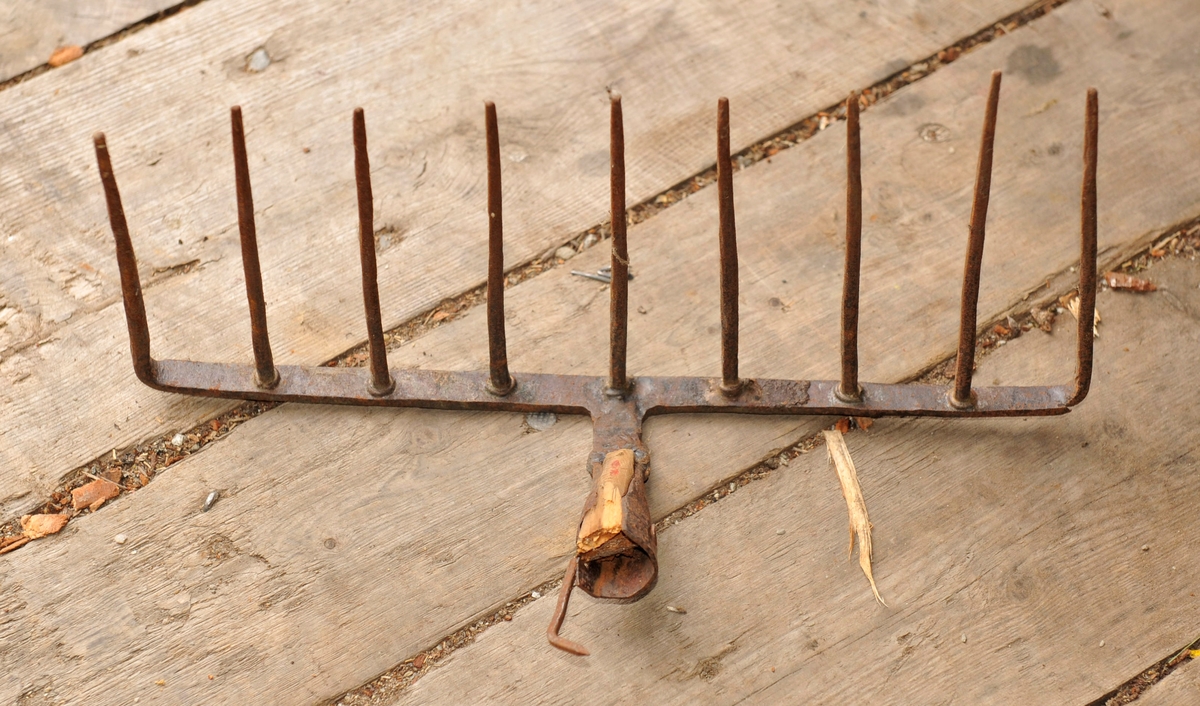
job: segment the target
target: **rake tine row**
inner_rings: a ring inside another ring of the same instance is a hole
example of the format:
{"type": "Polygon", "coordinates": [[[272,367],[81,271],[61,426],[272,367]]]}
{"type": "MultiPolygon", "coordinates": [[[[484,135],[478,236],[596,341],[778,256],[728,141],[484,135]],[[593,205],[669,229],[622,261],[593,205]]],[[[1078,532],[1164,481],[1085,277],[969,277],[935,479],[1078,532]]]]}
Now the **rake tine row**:
{"type": "MultiPolygon", "coordinates": [[[[992,74],[983,125],[964,270],[955,381],[948,398],[953,408],[969,412],[977,405],[972,385],[980,278],[991,177],[1001,75],[998,70],[992,74]]],[[[859,98],[855,91],[846,100],[847,136],[846,245],[841,318],[841,375],[832,395],[846,405],[863,405],[864,389],[859,379],[858,340],[862,238],[862,191],[859,98]]],[[[719,219],[721,346],[722,361],[719,389],[724,397],[737,400],[749,381],[739,378],[738,263],[731,155],[729,101],[723,97],[718,101],[716,163],[719,219]]],[[[629,255],[627,241],[623,120],[620,95],[613,95],[610,104],[611,263],[609,369],[604,392],[609,398],[623,398],[633,390],[626,370],[629,255]]],[[[518,387],[508,368],[504,310],[503,218],[499,139],[495,104],[485,103],[488,229],[487,314],[490,370],[486,390],[503,399],[518,387]]],[[[281,384],[269,339],[244,130],[240,106],[230,109],[241,251],[251,323],[255,387],[269,392],[281,384]]],[[[353,114],[359,241],[370,372],[368,391],[378,399],[392,395],[397,383],[388,367],[379,296],[369,159],[364,114],[360,107],[353,114]]],[[[98,132],[93,139],[114,237],[135,370],[140,380],[154,384],[158,367],[150,354],[149,334],[135,256],[104,135],[98,132]]],[[[1087,93],[1081,213],[1081,259],[1079,288],[1081,321],[1089,321],[1095,309],[1097,233],[1096,194],[1098,99],[1094,88],[1087,93]]],[[[1075,387],[1066,408],[1078,403],[1087,395],[1092,370],[1093,332],[1090,326],[1079,325],[1075,387]]]]}

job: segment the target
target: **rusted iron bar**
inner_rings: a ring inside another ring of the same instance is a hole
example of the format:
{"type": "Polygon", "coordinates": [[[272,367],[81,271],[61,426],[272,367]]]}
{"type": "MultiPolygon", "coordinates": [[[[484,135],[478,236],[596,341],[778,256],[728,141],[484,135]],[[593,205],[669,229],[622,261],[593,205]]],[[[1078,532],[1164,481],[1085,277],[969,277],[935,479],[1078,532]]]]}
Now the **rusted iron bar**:
{"type": "Polygon", "coordinates": [[[727,97],[718,100],[717,139],[717,176],[719,220],[720,311],[721,321],[722,379],[721,391],[728,396],[736,396],[741,391],[742,383],[738,375],[739,313],[739,292],[738,265],[729,127],[729,105],[727,97]]]}
{"type": "Polygon", "coordinates": [[[847,168],[846,245],[841,318],[841,382],[837,390],[837,397],[845,402],[856,402],[862,399],[862,391],[858,379],[858,330],[861,253],[862,202],[861,159],[858,92],[852,92],[846,102],[847,128],[847,168]]]}
{"type": "Polygon", "coordinates": [[[355,170],[359,223],[358,234],[365,315],[367,327],[371,377],[369,391],[376,396],[388,394],[394,387],[394,382],[388,370],[386,346],[384,341],[377,276],[376,247],[374,234],[373,201],[364,112],[361,107],[355,109],[353,115],[353,132],[355,155],[355,170]]]}
{"type": "Polygon", "coordinates": [[[490,378],[487,389],[492,393],[501,396],[509,394],[516,385],[508,370],[504,308],[504,277],[503,228],[500,151],[496,112],[494,102],[485,102],[485,112],[488,176],[488,213],[489,235],[487,292],[487,319],[489,344],[490,378]]]}
{"type": "Polygon", "coordinates": [[[1079,294],[1079,314],[1077,344],[1077,368],[1074,394],[1068,404],[1073,405],[1082,401],[1089,391],[1093,365],[1094,319],[1097,278],[1097,194],[1096,181],[1098,158],[1098,95],[1095,88],[1089,88],[1087,94],[1083,158],[1084,162],[1081,194],[1081,248],[1079,294]]]}
{"type": "Polygon", "coordinates": [[[395,389],[385,396],[370,395],[366,390],[368,371],[320,366],[280,366],[281,383],[273,390],[263,390],[254,383],[254,366],[174,360],[155,361],[156,376],[151,386],[160,390],[199,396],[267,401],[515,412],[551,411],[562,414],[588,414],[594,422],[634,428],[642,417],[676,413],[712,413],[883,416],[944,416],[963,417],[1036,416],[1064,414],[1074,386],[1018,387],[982,387],[975,390],[977,401],[972,409],[963,410],[949,403],[950,388],[932,385],[863,383],[864,399],[858,403],[846,403],[835,395],[840,381],[746,379],[742,394],[732,399],[721,393],[721,378],[640,376],[634,379],[625,399],[614,399],[608,392],[606,377],[525,373],[521,384],[506,398],[486,392],[487,372],[394,369],[395,389]]]}
{"type": "Polygon", "coordinates": [[[951,400],[956,407],[969,408],[973,405],[971,387],[974,365],[974,354],[977,320],[977,308],[983,252],[987,211],[989,201],[994,141],[1001,79],[1001,71],[993,71],[983,127],[969,230],[969,239],[964,274],[960,315],[960,331],[954,390],[951,400]]]}
{"type": "Polygon", "coordinates": [[[626,375],[628,284],[629,258],[626,237],[625,168],[623,120],[620,95],[612,95],[610,106],[610,169],[611,226],[612,232],[610,306],[610,356],[609,393],[618,396],[626,394],[628,386],[626,375]]]}
{"type": "Polygon", "coordinates": [[[263,389],[271,389],[279,383],[279,375],[274,365],[268,334],[265,301],[257,245],[253,203],[246,150],[243,124],[240,106],[232,106],[231,111],[232,139],[235,170],[238,217],[243,267],[250,313],[252,341],[255,360],[257,386],[263,389]]]}
{"type": "Polygon", "coordinates": [[[115,242],[127,326],[134,369],[138,379],[147,384],[152,384],[154,380],[153,360],[151,356],[148,326],[136,260],[116,180],[113,171],[104,133],[98,131],[93,137],[99,172],[106,199],[106,205],[115,242]]]}

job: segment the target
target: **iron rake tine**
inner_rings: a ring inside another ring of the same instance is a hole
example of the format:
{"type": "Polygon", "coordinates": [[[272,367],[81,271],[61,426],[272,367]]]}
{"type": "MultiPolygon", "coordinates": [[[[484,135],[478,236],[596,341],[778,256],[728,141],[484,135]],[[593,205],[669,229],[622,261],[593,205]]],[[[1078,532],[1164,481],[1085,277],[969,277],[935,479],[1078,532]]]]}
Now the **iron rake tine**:
{"type": "Polygon", "coordinates": [[[153,358],[151,357],[149,331],[135,253],[130,236],[104,133],[96,132],[93,138],[99,173],[105,193],[107,210],[115,242],[127,328],[130,339],[130,346],[134,369],[139,380],[152,386],[156,383],[153,358]]]}
{"type": "Polygon", "coordinates": [[[367,329],[371,379],[368,390],[373,396],[380,397],[390,394],[395,389],[395,382],[388,369],[386,345],[383,334],[377,272],[376,247],[374,235],[373,200],[364,111],[360,106],[353,112],[353,136],[355,155],[355,170],[359,225],[358,234],[365,315],[367,329]]]}
{"type": "Polygon", "coordinates": [[[610,104],[610,183],[612,246],[611,254],[610,321],[610,368],[606,394],[619,397],[624,396],[629,387],[626,374],[628,287],[628,275],[629,259],[627,241],[623,115],[620,95],[613,94],[610,104]]]}
{"type": "Polygon", "coordinates": [[[858,92],[850,93],[846,103],[847,127],[847,168],[846,247],[841,318],[841,382],[834,392],[838,399],[847,403],[856,403],[862,400],[863,390],[858,379],[858,331],[860,287],[862,215],[861,149],[860,138],[858,92]]]}
{"type": "Polygon", "coordinates": [[[994,143],[1001,78],[1001,71],[992,72],[981,141],[969,230],[969,239],[965,263],[960,318],[960,332],[954,389],[950,397],[951,404],[958,409],[969,409],[974,407],[974,397],[971,388],[974,364],[974,354],[977,320],[977,308],[987,212],[989,202],[994,143]]]}
{"type": "Polygon", "coordinates": [[[722,369],[721,393],[728,397],[736,397],[741,391],[743,384],[738,372],[739,316],[739,286],[735,212],[730,151],[730,120],[728,99],[723,97],[718,100],[717,131],[717,184],[718,188],[720,297],[722,369]]]}
{"type": "Polygon", "coordinates": [[[241,108],[235,105],[231,109],[231,128],[235,173],[239,228],[243,267],[250,313],[252,341],[255,360],[255,385],[262,389],[272,389],[279,384],[279,375],[273,361],[268,332],[265,302],[257,244],[254,211],[241,108]]]}
{"type": "Polygon", "coordinates": [[[1085,131],[1083,157],[1084,162],[1081,193],[1081,241],[1079,295],[1080,300],[1077,341],[1077,367],[1074,393],[1067,405],[1072,406],[1081,402],[1088,395],[1093,367],[1094,324],[1097,278],[1097,254],[1098,246],[1097,223],[1098,111],[1098,94],[1096,88],[1088,88],[1085,113],[1085,131]]]}
{"type": "Polygon", "coordinates": [[[487,388],[490,393],[499,396],[506,396],[515,389],[516,384],[509,371],[507,359],[504,302],[504,269],[501,164],[496,110],[493,102],[487,101],[485,105],[485,117],[487,148],[488,199],[487,203],[489,234],[488,244],[487,307],[487,319],[489,346],[490,376],[487,388]]]}

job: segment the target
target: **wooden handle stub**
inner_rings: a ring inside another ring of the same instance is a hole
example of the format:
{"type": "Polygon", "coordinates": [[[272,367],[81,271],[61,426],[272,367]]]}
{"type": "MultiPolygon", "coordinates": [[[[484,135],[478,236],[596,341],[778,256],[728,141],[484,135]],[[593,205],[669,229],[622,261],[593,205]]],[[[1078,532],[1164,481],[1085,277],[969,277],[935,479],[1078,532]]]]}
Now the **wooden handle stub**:
{"type": "Polygon", "coordinates": [[[602,463],[593,465],[593,486],[586,502],[577,537],[577,585],[593,597],[617,600],[636,600],[651,591],[657,578],[656,535],[650,516],[644,481],[644,473],[640,473],[633,449],[618,449],[607,454],[602,463]]]}

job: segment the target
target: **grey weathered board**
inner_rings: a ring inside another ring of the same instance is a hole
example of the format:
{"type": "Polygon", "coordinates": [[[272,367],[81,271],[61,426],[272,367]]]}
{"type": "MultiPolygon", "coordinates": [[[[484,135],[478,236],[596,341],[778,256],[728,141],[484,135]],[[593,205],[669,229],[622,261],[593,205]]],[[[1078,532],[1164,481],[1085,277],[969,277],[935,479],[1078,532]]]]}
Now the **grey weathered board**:
{"type": "MultiPolygon", "coordinates": [[[[59,698],[100,703],[158,696],[162,701],[322,699],[358,684],[560,571],[587,482],[581,466],[591,435],[585,420],[565,417],[547,433],[527,434],[520,416],[285,406],[249,422],[228,439],[178,465],[147,487],[69,525],[65,533],[7,555],[3,583],[3,699],[44,681],[59,698]],[[216,487],[226,495],[209,514],[198,511],[205,495],[216,487]],[[110,541],[119,532],[130,538],[122,547],[110,541]]],[[[1177,138],[1153,143],[1134,139],[1141,124],[1121,95],[1137,93],[1146,81],[1135,56],[1163,46],[1186,46],[1187,23],[1167,21],[1176,4],[1160,3],[1136,18],[1115,13],[1134,34],[1120,41],[1089,5],[1070,5],[907,89],[864,117],[869,214],[864,273],[864,374],[871,380],[899,380],[952,347],[962,236],[970,174],[987,71],[1030,46],[1054,47],[1058,75],[1037,85],[1016,71],[1006,83],[983,303],[985,318],[1035,289],[1045,275],[1068,267],[1074,255],[1082,93],[1094,81],[1112,98],[1102,119],[1104,246],[1123,249],[1189,214],[1185,179],[1178,195],[1127,174],[1140,149],[1160,167],[1188,175],[1186,100],[1166,119],[1177,138]],[[918,128],[933,118],[959,137],[948,143],[921,143],[918,128]],[[1043,150],[1041,167],[1022,160],[1035,149],[1043,150]],[[1058,105],[1028,116],[1051,99],[1058,105]]],[[[841,133],[835,129],[738,175],[746,374],[834,375],[839,248],[832,212],[841,196],[841,133]]],[[[633,285],[631,334],[631,373],[716,371],[715,206],[708,190],[631,230],[633,285]]],[[[654,420],[647,430],[655,464],[649,499],[659,516],[820,424],[816,420],[673,417],[654,420]]],[[[606,303],[604,288],[568,275],[564,267],[510,290],[510,349],[514,370],[602,371],[606,303]]],[[[473,312],[394,354],[396,364],[478,366],[484,353],[481,312],[473,312]]],[[[606,259],[600,248],[571,260],[571,267],[594,269],[606,259]]],[[[845,591],[858,597],[863,580],[847,570],[845,591]]],[[[1059,352],[1057,379],[1069,374],[1069,353],[1059,352]]],[[[1008,422],[1012,436],[1031,422],[1008,422]]],[[[883,590],[897,592],[894,573],[883,590]]]]}
{"type": "Polygon", "coordinates": [[[46,63],[56,48],[68,45],[85,46],[165,9],[178,4],[179,0],[1,0],[0,5],[0,82],[46,63]]]}
{"type": "MultiPolygon", "coordinates": [[[[499,623],[416,683],[399,703],[575,703],[586,693],[588,703],[1087,704],[1194,637],[1200,621],[1200,556],[1194,550],[1195,512],[1200,503],[1200,437],[1194,400],[1200,373],[1200,263],[1177,261],[1150,271],[1166,291],[1144,296],[1104,291],[1098,301],[1105,320],[1097,349],[1099,365],[1090,399],[1065,418],[979,421],[883,420],[869,431],[848,436],[872,520],[876,579],[888,607],[878,606],[856,562],[846,560],[846,505],[822,447],[660,534],[661,579],[653,594],[633,606],[605,605],[576,593],[562,634],[586,643],[593,655],[580,659],[546,647],[544,632],[556,596],[543,597],[508,623],[499,623]]],[[[985,359],[978,376],[1007,384],[1068,374],[1074,324],[1068,316],[1049,337],[1035,330],[985,359]]],[[[1162,703],[1196,703],[1194,690],[1187,699],[1162,703]]]]}
{"type": "Polygon", "coordinates": [[[734,105],[734,142],[740,147],[767,136],[1021,7],[1026,0],[942,0],[886,10],[867,2],[717,4],[690,0],[664,4],[558,3],[335,2],[211,0],[59,69],[8,89],[0,103],[0,317],[0,380],[0,517],[36,505],[67,471],[115,448],[198,423],[223,405],[161,396],[137,384],[129,370],[112,248],[91,147],[91,131],[105,129],[141,263],[155,355],[231,361],[250,359],[229,154],[228,105],[240,102],[245,111],[270,325],[278,362],[313,363],[331,358],[363,339],[351,172],[350,117],[353,106],[365,106],[371,147],[378,228],[391,231],[381,237],[380,269],[384,323],[393,325],[481,282],[486,269],[482,100],[498,102],[505,179],[506,255],[510,264],[524,261],[606,219],[609,87],[625,95],[630,203],[647,198],[713,163],[715,98],[727,94],[734,105]],[[244,72],[245,58],[263,46],[275,61],[258,75],[244,72]]]}
{"type": "Polygon", "coordinates": [[[1138,701],[1138,706],[1193,706],[1200,698],[1200,666],[1194,659],[1179,667],[1160,682],[1152,686],[1138,701]]]}

